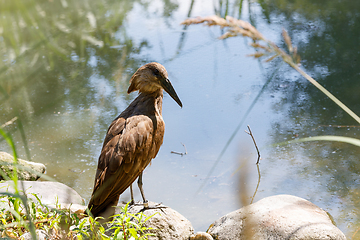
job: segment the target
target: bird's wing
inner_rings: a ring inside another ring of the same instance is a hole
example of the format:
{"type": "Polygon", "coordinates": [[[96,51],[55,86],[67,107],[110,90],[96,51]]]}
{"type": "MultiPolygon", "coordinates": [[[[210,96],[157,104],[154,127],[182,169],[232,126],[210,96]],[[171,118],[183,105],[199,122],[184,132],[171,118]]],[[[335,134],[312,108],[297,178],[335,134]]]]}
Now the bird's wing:
{"type": "Polygon", "coordinates": [[[159,130],[159,123],[156,123],[156,128],[154,131],[154,120],[144,115],[135,115],[126,119],[121,117],[115,119],[109,128],[98,163],[93,195],[90,201],[89,206],[96,208],[101,206],[105,206],[118,199],[119,195],[127,189],[136,179],[149,163],[156,155],[162,143],[162,139],[164,131],[164,127],[162,122],[159,130]],[[153,138],[162,138],[158,141],[153,138]]]}

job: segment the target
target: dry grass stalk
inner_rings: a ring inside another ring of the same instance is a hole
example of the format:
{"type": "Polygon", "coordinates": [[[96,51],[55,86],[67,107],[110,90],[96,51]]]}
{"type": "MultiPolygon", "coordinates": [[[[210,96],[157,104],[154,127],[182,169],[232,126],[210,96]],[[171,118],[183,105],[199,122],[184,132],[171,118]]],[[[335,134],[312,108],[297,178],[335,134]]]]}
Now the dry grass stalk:
{"type": "Polygon", "coordinates": [[[285,62],[289,63],[292,62],[298,64],[300,63],[300,58],[297,54],[296,48],[293,48],[290,37],[284,29],[283,36],[284,40],[288,47],[289,55],[284,51],[278,47],[272,42],[268,40],[253,26],[249,23],[245,21],[233,18],[234,17],[227,16],[226,19],[214,15],[214,16],[191,18],[187,19],[180,24],[186,25],[190,25],[203,23],[207,26],[219,26],[222,28],[227,28],[227,32],[218,38],[221,39],[225,39],[231,37],[238,36],[249,37],[254,41],[250,44],[258,51],[256,53],[249,55],[258,58],[265,56],[269,56],[268,61],[270,61],[279,56],[281,56],[285,62]]]}
{"type": "Polygon", "coordinates": [[[316,81],[301,69],[299,67],[301,59],[297,52],[297,48],[292,46],[290,35],[283,29],[282,35],[286,44],[288,49],[288,53],[281,49],[274,43],[264,38],[260,32],[248,22],[228,16],[225,19],[214,15],[214,16],[191,18],[185,20],[180,24],[186,25],[190,25],[203,23],[208,26],[219,26],[222,28],[227,28],[227,32],[218,38],[223,39],[236,36],[242,36],[251,38],[254,42],[250,45],[258,51],[250,56],[257,58],[268,56],[267,62],[271,61],[279,56],[283,61],[287,63],[304,77],[340,107],[352,117],[356,121],[360,124],[360,117],[358,116],[339,100],[316,81]]]}
{"type": "Polygon", "coordinates": [[[282,31],[282,35],[284,39],[284,40],[287,45],[290,52],[293,52],[293,48],[292,46],[291,39],[286,30],[284,30],[282,31]]]}

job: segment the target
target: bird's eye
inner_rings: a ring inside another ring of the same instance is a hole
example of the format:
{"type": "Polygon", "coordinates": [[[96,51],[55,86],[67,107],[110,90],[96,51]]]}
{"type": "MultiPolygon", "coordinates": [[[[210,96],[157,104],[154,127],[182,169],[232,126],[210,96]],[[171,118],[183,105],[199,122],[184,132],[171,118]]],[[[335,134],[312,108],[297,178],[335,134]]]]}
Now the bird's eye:
{"type": "Polygon", "coordinates": [[[153,72],[153,74],[157,77],[161,76],[160,75],[160,73],[158,69],[154,69],[153,72]]]}

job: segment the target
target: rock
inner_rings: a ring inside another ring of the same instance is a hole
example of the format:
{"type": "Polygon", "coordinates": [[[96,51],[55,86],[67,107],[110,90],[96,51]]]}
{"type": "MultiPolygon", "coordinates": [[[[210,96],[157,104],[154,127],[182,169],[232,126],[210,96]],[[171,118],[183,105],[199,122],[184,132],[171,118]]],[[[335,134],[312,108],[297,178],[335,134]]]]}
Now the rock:
{"type": "Polygon", "coordinates": [[[209,234],[205,232],[197,232],[197,233],[191,236],[190,239],[191,240],[214,240],[213,237],[209,234]]]}
{"type": "MultiPolygon", "coordinates": [[[[64,184],[58,182],[42,181],[18,181],[18,189],[24,189],[28,197],[37,202],[36,198],[31,193],[36,194],[40,199],[42,203],[51,206],[55,206],[56,203],[63,204],[78,204],[83,205],[84,201],[80,195],[73,189],[69,187],[64,184]]],[[[6,191],[12,193],[14,193],[13,185],[13,181],[6,181],[0,184],[0,192],[6,191]]]]}
{"type": "Polygon", "coordinates": [[[334,225],[326,212],[312,203],[299,197],[288,195],[278,195],[265,198],[255,203],[223,216],[212,224],[207,232],[215,239],[223,240],[242,239],[255,239],[259,240],[272,239],[310,239],[337,240],[346,239],[345,235],[334,225]]]}
{"type": "MultiPolygon", "coordinates": [[[[40,240],[44,240],[49,239],[49,236],[46,231],[42,230],[36,230],[37,239],[40,240]]],[[[33,240],[30,232],[28,232],[26,233],[22,235],[21,235],[19,239],[22,240],[33,240]]]]}
{"type": "MultiPolygon", "coordinates": [[[[45,165],[44,164],[32,162],[20,159],[18,159],[19,168],[18,171],[18,179],[23,180],[35,181],[36,180],[40,177],[37,173],[44,173],[46,169],[45,165]]],[[[11,176],[13,171],[13,167],[12,165],[14,161],[14,160],[13,156],[5,152],[0,152],[0,169],[9,177],[11,176]]],[[[0,176],[0,180],[4,179],[1,174],[0,176]]]]}
{"type": "MultiPolygon", "coordinates": [[[[189,220],[176,211],[164,205],[151,202],[149,202],[149,209],[144,209],[143,204],[136,204],[128,208],[128,213],[135,214],[141,212],[147,216],[153,215],[143,226],[148,228],[150,227],[155,229],[149,231],[154,234],[156,236],[149,236],[148,239],[151,240],[188,240],[192,234],[193,234],[194,230],[189,220]]],[[[117,208],[115,214],[120,214],[120,208],[117,208]]]]}

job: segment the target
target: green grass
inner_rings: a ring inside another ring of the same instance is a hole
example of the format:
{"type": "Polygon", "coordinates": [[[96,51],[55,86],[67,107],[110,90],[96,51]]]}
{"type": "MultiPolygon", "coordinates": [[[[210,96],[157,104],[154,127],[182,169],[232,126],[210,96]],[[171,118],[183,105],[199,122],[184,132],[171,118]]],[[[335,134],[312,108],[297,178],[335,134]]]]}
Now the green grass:
{"type": "MultiPolygon", "coordinates": [[[[6,140],[13,151],[14,158],[13,169],[11,176],[6,175],[3,171],[0,171],[0,175],[6,180],[12,181],[15,192],[13,193],[8,192],[7,189],[0,189],[0,239],[11,239],[18,238],[25,233],[30,232],[33,239],[36,239],[36,230],[43,230],[53,237],[57,237],[63,239],[125,239],[148,239],[149,231],[154,229],[143,226],[152,216],[147,216],[141,212],[136,214],[132,214],[128,212],[129,203],[122,207],[120,214],[114,215],[113,220],[104,226],[98,222],[99,218],[94,218],[84,214],[71,213],[70,210],[60,210],[61,206],[57,203],[55,208],[51,208],[47,205],[43,204],[37,195],[33,194],[36,200],[29,198],[21,190],[21,181],[18,181],[17,164],[17,156],[15,146],[11,137],[0,128],[0,135],[6,140]]],[[[51,179],[42,174],[38,174],[43,177],[51,179]]]]}
{"type": "Polygon", "coordinates": [[[147,216],[142,213],[132,214],[128,212],[129,203],[122,207],[120,214],[114,215],[113,220],[105,225],[98,222],[99,218],[95,218],[82,214],[71,213],[70,210],[58,210],[62,207],[57,203],[56,208],[51,208],[41,203],[41,200],[34,194],[37,200],[33,200],[23,195],[0,192],[0,236],[9,239],[18,238],[25,233],[30,232],[34,238],[35,234],[35,230],[43,230],[53,237],[58,237],[62,239],[125,239],[146,239],[152,234],[148,232],[153,228],[144,227],[144,223],[149,220],[152,216],[147,216]],[[18,208],[14,208],[17,204],[18,208]]]}

